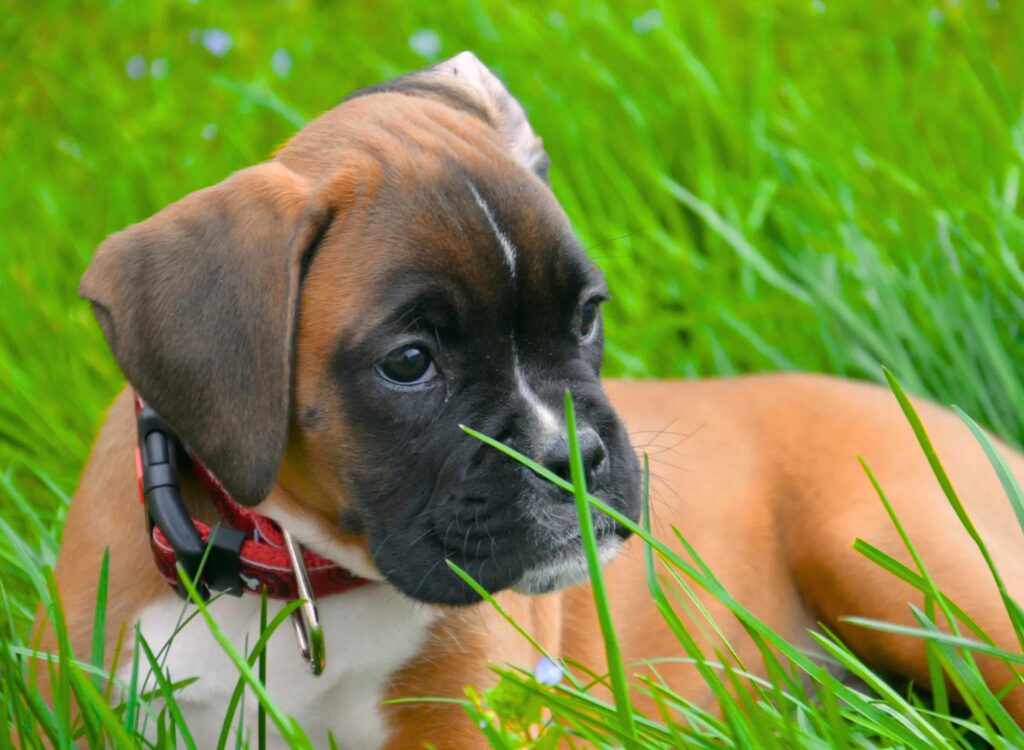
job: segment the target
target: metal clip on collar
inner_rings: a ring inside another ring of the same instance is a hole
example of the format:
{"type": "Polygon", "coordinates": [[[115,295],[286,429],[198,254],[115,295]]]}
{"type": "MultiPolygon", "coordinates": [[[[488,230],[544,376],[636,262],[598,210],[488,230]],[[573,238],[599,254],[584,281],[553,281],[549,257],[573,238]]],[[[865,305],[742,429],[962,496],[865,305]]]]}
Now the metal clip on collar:
{"type": "Polygon", "coordinates": [[[325,661],[325,646],[324,635],[319,619],[316,603],[300,547],[287,530],[282,529],[283,540],[286,547],[296,581],[298,592],[302,600],[300,607],[292,613],[291,617],[299,647],[303,657],[307,662],[313,675],[318,676],[323,672],[325,661]]]}

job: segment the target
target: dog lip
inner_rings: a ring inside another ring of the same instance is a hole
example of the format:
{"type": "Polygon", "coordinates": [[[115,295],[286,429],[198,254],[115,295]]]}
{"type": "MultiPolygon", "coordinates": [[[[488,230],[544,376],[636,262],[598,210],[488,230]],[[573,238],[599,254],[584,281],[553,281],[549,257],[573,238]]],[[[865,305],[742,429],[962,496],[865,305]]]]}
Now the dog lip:
{"type": "MultiPolygon", "coordinates": [[[[613,537],[622,540],[626,539],[632,533],[617,523],[614,528],[610,528],[606,527],[594,528],[594,536],[595,542],[599,545],[613,537]]],[[[558,546],[553,548],[552,552],[556,553],[568,548],[574,547],[578,545],[582,547],[583,537],[582,533],[574,529],[572,534],[559,540],[558,546]]]]}
{"type": "MultiPolygon", "coordinates": [[[[549,557],[526,569],[509,588],[526,596],[547,593],[586,582],[590,576],[589,563],[581,544],[575,544],[573,549],[567,551],[564,545],[555,550],[549,557]]],[[[621,550],[622,542],[613,535],[607,533],[598,539],[597,549],[599,562],[602,567],[612,561],[621,550]]]]}

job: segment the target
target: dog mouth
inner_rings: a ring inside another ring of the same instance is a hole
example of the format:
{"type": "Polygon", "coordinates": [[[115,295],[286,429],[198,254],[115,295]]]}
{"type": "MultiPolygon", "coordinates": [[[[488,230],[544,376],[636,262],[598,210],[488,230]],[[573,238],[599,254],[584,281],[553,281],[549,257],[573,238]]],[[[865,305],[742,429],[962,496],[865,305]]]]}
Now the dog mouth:
{"type": "MultiPolygon", "coordinates": [[[[494,471],[469,478],[459,477],[460,485],[433,487],[414,503],[420,510],[408,515],[367,515],[369,546],[375,565],[393,586],[410,598],[435,605],[466,606],[481,601],[478,587],[492,594],[508,589],[523,595],[545,594],[589,581],[590,571],[580,523],[579,510],[571,495],[517,468],[498,474],[494,471]]],[[[593,484],[592,493],[617,512],[634,520],[639,514],[637,471],[624,455],[612,471],[593,484]]],[[[598,563],[603,566],[613,560],[630,533],[624,524],[595,507],[588,508],[597,549],[598,563]]]]}
{"type": "MultiPolygon", "coordinates": [[[[407,542],[397,534],[383,533],[384,543],[371,544],[375,563],[386,579],[406,595],[421,602],[439,605],[460,606],[478,603],[481,597],[450,564],[491,594],[507,589],[526,595],[544,594],[588,582],[590,571],[576,507],[571,503],[562,503],[557,507],[545,507],[533,513],[510,512],[502,518],[490,519],[465,508],[462,518],[449,516],[448,523],[405,529],[410,538],[407,542]],[[463,526],[456,520],[468,521],[463,526]]],[[[590,510],[599,563],[602,567],[614,559],[630,531],[610,517],[596,510],[590,510]]]]}
{"type": "MultiPolygon", "coordinates": [[[[551,523],[552,509],[534,516],[533,547],[542,553],[536,562],[524,566],[520,576],[509,583],[509,588],[518,593],[529,595],[544,594],[585,583],[590,579],[590,567],[578,518],[578,511],[573,504],[563,504],[554,512],[560,523],[551,523]]],[[[616,557],[624,541],[631,535],[626,528],[610,517],[595,510],[590,511],[599,567],[604,567],[616,557]]]]}
{"type": "MultiPolygon", "coordinates": [[[[577,538],[563,545],[553,558],[526,569],[520,578],[511,584],[509,588],[517,593],[528,595],[536,595],[549,593],[585,583],[590,580],[590,569],[581,538],[577,538]]],[[[602,567],[608,564],[619,554],[624,538],[616,533],[600,535],[597,540],[598,563],[602,567]]]]}

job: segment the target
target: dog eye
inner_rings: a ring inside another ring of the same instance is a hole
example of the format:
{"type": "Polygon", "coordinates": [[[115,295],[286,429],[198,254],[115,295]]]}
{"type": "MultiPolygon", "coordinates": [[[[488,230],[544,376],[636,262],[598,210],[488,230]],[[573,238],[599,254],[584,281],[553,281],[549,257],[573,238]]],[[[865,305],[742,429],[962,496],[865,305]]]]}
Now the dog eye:
{"type": "Polygon", "coordinates": [[[387,380],[398,385],[417,385],[431,381],[436,375],[437,371],[434,363],[428,351],[420,346],[405,346],[394,350],[384,357],[377,365],[377,371],[387,380]]]}
{"type": "Polygon", "coordinates": [[[597,300],[591,300],[584,304],[580,311],[580,328],[579,333],[581,340],[586,341],[590,339],[596,330],[599,309],[597,300]]]}

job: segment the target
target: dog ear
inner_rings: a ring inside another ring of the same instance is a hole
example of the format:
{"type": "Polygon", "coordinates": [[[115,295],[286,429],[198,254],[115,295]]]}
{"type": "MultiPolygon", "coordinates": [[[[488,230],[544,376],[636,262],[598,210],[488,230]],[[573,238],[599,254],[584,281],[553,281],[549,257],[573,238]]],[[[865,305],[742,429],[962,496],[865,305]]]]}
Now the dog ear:
{"type": "Polygon", "coordinates": [[[465,51],[418,75],[444,80],[473,92],[475,98],[484,108],[487,118],[509,145],[515,160],[547,182],[550,165],[550,159],[543,147],[541,138],[535,134],[520,103],[511,94],[505,85],[471,51],[465,51]]]}
{"type": "Polygon", "coordinates": [[[237,501],[252,506],[269,493],[278,471],[288,433],[292,365],[299,290],[304,266],[327,227],[328,211],[312,203],[305,180],[278,163],[270,162],[240,171],[219,184],[193,193],[144,221],[110,236],[100,247],[82,279],[79,293],[90,301],[116,359],[128,380],[214,473],[237,501]]]}
{"type": "Polygon", "coordinates": [[[347,98],[382,92],[395,92],[438,99],[451,106],[469,111],[481,117],[500,133],[508,145],[514,159],[547,183],[551,159],[544,150],[541,138],[535,134],[520,103],[514,98],[503,83],[471,52],[465,51],[434,66],[354,93],[347,98]]]}

